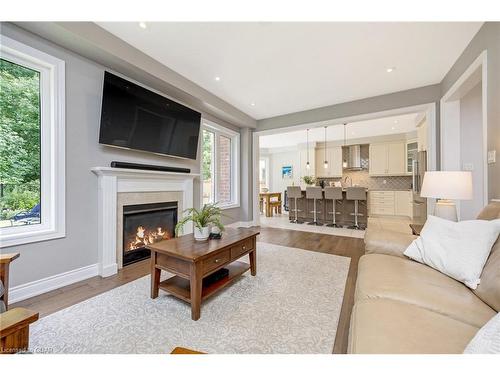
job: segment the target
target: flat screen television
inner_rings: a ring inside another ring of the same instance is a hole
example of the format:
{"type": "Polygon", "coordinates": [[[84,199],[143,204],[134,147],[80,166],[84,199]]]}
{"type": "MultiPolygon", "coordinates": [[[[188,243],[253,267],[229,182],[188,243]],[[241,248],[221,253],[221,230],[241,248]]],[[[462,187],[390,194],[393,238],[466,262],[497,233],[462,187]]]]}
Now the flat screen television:
{"type": "Polygon", "coordinates": [[[191,159],[196,159],[200,126],[201,114],[189,108],[122,78],[105,71],[104,78],[99,143],[124,148],[152,152],[158,154],[191,159]]]}

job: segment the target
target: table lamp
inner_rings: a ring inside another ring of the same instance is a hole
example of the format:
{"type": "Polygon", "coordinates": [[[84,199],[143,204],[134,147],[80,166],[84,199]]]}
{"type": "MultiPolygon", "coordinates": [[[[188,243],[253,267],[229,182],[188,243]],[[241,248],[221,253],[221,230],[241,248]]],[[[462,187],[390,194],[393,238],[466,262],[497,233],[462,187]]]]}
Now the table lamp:
{"type": "Polygon", "coordinates": [[[452,221],[458,221],[457,210],[454,200],[470,200],[473,198],[472,177],[471,172],[467,171],[426,171],[424,177],[420,197],[438,198],[435,208],[434,215],[452,221]]]}

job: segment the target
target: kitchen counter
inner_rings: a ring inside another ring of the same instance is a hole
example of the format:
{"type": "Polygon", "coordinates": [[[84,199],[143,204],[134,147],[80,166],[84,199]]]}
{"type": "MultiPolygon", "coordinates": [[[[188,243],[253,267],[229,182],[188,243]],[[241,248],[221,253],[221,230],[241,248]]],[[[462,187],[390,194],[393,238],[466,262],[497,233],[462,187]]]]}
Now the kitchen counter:
{"type": "Polygon", "coordinates": [[[375,189],[368,189],[368,191],[412,191],[412,189],[398,189],[386,188],[388,189],[381,188],[377,188],[375,189]]]}
{"type": "MultiPolygon", "coordinates": [[[[346,192],[347,188],[343,187],[342,190],[344,192],[346,192]]],[[[304,189],[302,189],[302,192],[304,193],[307,191],[304,189]]],[[[366,188],[365,189],[367,192],[371,190],[367,188],[366,188]]],[[[322,190],[324,193],[324,188],[322,190]]],[[[357,186],[352,186],[355,187],[357,186]]]]}
{"type": "MultiPolygon", "coordinates": [[[[343,187],[343,196],[342,200],[338,200],[336,206],[336,211],[341,213],[336,215],[337,224],[344,225],[353,225],[354,221],[354,216],[350,214],[354,212],[354,200],[346,200],[346,189],[343,187]]],[[[299,220],[307,222],[313,221],[313,217],[314,203],[313,199],[306,199],[306,191],[302,189],[302,198],[297,198],[297,206],[299,210],[298,215],[299,220]]],[[[333,203],[331,199],[318,199],[316,203],[318,212],[317,219],[320,223],[327,224],[332,222],[333,203]]],[[[363,215],[358,217],[358,223],[366,228],[367,222],[367,213],[368,201],[359,201],[359,213],[363,215]]],[[[294,199],[288,199],[288,204],[290,216],[290,219],[295,218],[295,212],[293,211],[295,202],[294,199]]]]}

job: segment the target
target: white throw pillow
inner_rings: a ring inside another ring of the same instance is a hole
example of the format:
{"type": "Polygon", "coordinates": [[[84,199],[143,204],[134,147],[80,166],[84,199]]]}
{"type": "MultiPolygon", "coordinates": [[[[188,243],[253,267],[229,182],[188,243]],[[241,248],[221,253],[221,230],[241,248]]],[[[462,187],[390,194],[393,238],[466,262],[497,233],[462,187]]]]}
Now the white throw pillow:
{"type": "Polygon", "coordinates": [[[480,276],[491,249],[500,234],[500,219],[491,221],[483,220],[475,220],[454,222],[433,216],[429,216],[418,238],[407,248],[404,254],[412,259],[429,266],[463,283],[472,289],[476,289],[480,281],[480,276]]]}
{"type": "Polygon", "coordinates": [[[465,349],[464,354],[500,354],[500,313],[498,313],[480,329],[465,349]]]}

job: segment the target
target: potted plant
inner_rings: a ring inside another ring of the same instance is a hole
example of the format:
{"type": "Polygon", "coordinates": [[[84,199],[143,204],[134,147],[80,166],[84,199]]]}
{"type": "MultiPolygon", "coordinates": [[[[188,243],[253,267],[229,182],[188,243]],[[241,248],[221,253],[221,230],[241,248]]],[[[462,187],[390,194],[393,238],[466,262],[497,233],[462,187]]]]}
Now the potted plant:
{"type": "Polygon", "coordinates": [[[175,228],[176,237],[182,230],[184,225],[189,222],[192,221],[194,225],[194,239],[200,241],[206,241],[209,237],[211,226],[216,226],[221,232],[224,228],[220,220],[222,215],[221,210],[216,204],[205,204],[201,210],[198,210],[194,208],[190,208],[184,211],[185,215],[177,224],[175,228]]]}
{"type": "Polygon", "coordinates": [[[302,179],[306,185],[314,185],[316,181],[316,179],[312,176],[306,176],[302,177],[302,179]]]}

